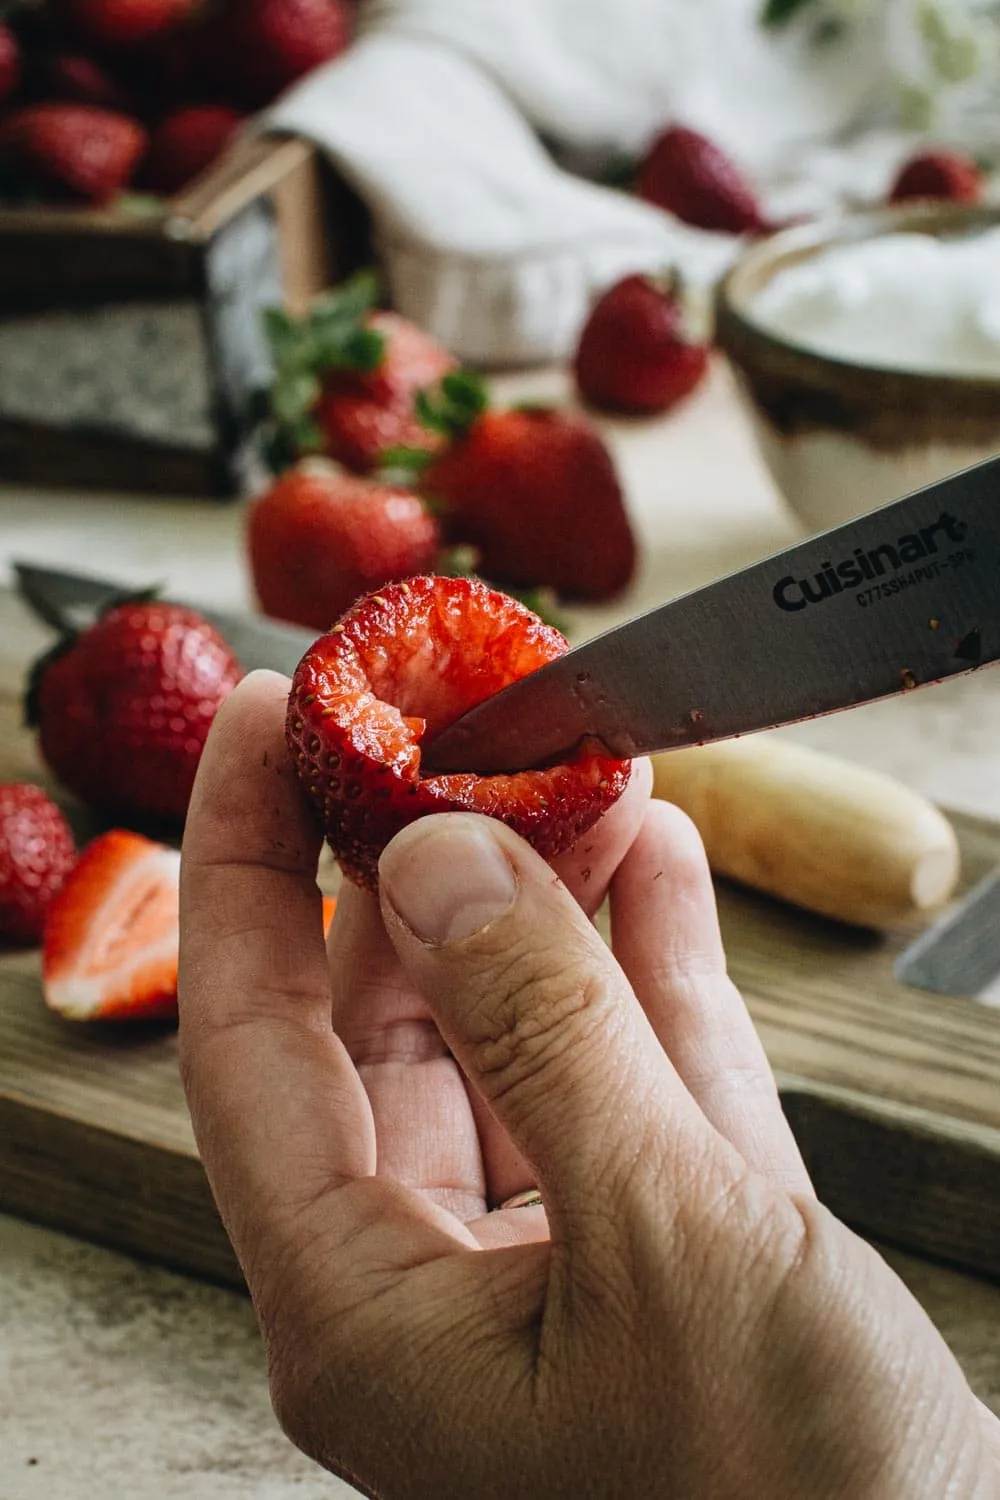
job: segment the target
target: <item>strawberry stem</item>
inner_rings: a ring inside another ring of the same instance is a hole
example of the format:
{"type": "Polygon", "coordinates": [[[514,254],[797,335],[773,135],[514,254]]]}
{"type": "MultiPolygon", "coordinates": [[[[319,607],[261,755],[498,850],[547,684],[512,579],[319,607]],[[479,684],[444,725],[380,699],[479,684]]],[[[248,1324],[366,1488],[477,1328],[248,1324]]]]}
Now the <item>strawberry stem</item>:
{"type": "Polygon", "coordinates": [[[386,342],[382,334],[366,325],[379,300],[379,281],[375,272],[363,270],[314,302],[303,316],[296,318],[284,308],[269,308],[264,313],[264,328],[275,372],[271,388],[256,394],[251,408],[264,456],[273,472],[281,472],[299,457],[322,450],[323,436],[312,416],[326,375],[334,371],[364,374],[377,370],[385,358],[386,342]]]}
{"type": "Polygon", "coordinates": [[[462,370],[445,375],[439,385],[417,393],[416,412],[421,423],[431,431],[441,434],[453,441],[465,436],[479,417],[489,409],[490,402],[487,387],[480,377],[468,371],[462,370]]]}

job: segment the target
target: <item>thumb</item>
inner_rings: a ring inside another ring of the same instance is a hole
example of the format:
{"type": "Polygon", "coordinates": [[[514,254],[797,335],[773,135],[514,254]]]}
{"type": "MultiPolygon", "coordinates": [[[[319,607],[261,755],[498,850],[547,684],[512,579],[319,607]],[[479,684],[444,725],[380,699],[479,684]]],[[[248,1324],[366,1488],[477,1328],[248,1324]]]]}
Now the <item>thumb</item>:
{"type": "Polygon", "coordinates": [[[548,865],[521,839],[497,821],[464,813],[420,819],[398,835],[384,852],[380,865],[381,901],[386,928],[409,978],[422,992],[445,1039],[467,1075],[531,1167],[544,1197],[554,1241],[576,1210],[590,1218],[595,1191],[619,1192],[638,1158],[663,1154],[642,1149],[667,1115],[674,1135],[680,1112],[698,1113],[659,1045],[620,968],[591,923],[548,865]]]}

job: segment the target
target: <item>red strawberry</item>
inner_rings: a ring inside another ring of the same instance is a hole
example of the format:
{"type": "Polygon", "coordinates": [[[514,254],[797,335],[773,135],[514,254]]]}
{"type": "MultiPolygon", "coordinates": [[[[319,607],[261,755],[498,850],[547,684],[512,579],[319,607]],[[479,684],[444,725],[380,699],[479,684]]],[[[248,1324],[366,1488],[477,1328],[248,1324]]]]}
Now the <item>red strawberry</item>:
{"type": "Polygon", "coordinates": [[[144,181],[152,191],[166,195],[177,193],[198,177],[220,157],[242,124],[243,117],[231,108],[220,104],[183,107],[164,118],[152,132],[149,152],[143,170],[144,181]]]}
{"type": "MultiPolygon", "coordinates": [[[[124,830],[113,830],[90,843],[53,904],[46,922],[42,960],[44,996],[49,1007],[70,1020],[136,1021],[174,1018],[176,1014],[179,941],[179,855],[175,850],[124,830]]],[[[335,898],[322,898],[323,929],[328,932],[336,904],[335,898]]]]}
{"type": "Polygon", "coordinates": [[[238,661],[212,626],[197,613],[180,607],[139,599],[116,606],[80,636],[68,637],[36,666],[29,698],[29,717],[38,727],[41,754],[63,784],[89,803],[129,816],[176,821],[184,819],[199,759],[216,711],[242,675],[238,661]]]}
{"type": "Polygon", "coordinates": [[[28,106],[8,118],[0,132],[0,154],[23,181],[52,195],[82,199],[94,204],[103,204],[114,198],[129,182],[146,148],[146,133],[136,121],[124,115],[85,105],[51,103],[28,106]]]}
{"type": "Polygon", "coordinates": [[[115,829],[90,843],[53,903],[46,923],[42,956],[43,990],[48,1006],[70,1020],[132,1020],[166,1018],[176,1015],[179,929],[178,894],[180,853],[130,832],[115,829]]]}
{"type": "Polygon", "coordinates": [[[611,454],[593,428],[578,416],[546,408],[488,411],[484,392],[471,376],[446,377],[439,402],[425,401],[427,414],[457,439],[422,472],[420,490],[442,509],[445,527],[454,540],[472,545],[480,553],[479,571],[486,577],[512,586],[548,585],[566,598],[602,600],[622,592],[633,576],[637,550],[611,454]]]}
{"type": "Polygon", "coordinates": [[[629,763],[582,750],[566,763],[509,775],[483,776],[467,773],[421,777],[421,744],[470,708],[567,651],[566,640],[520,604],[474,580],[424,577],[396,584],[358,602],[333,631],[315,643],[297,669],[289,700],[287,735],[300,778],[344,874],[359,886],[376,889],[378,856],[395,834],[417,818],[435,812],[472,811],[496,817],[528,839],[546,859],[571,846],[619,798],[629,779],[629,763]]]}
{"type": "Polygon", "coordinates": [[[455,360],[424,332],[393,312],[373,312],[366,320],[366,327],[384,340],[385,352],[376,370],[363,374],[331,371],[324,376],[322,393],[315,415],[323,433],[325,451],[348,466],[364,473],[377,465],[382,454],[396,446],[431,450],[439,444],[415,413],[415,396],[421,388],[434,384],[455,367],[455,360]]]}
{"type": "Polygon", "coordinates": [[[316,303],[304,318],[298,321],[275,311],[268,320],[277,375],[270,400],[281,433],[283,458],[290,459],[306,451],[320,451],[360,473],[374,469],[387,450],[403,447],[431,451],[441,440],[420,423],[416,408],[418,393],[456,367],[453,357],[421,330],[396,314],[376,310],[377,282],[369,273],[362,273],[316,303]]]}
{"type": "Polygon", "coordinates": [[[403,489],[377,484],[314,461],[290,470],[251,508],[248,525],[248,543],[255,586],[262,609],[269,615],[321,631],[326,630],[359,596],[392,581],[427,571],[435,566],[440,544],[438,524],[415,495],[403,489]]]}
{"type": "Polygon", "coordinates": [[[161,35],[199,8],[203,0],[68,0],[69,14],[84,36],[97,45],[108,47],[131,47],[161,35]]]}
{"type": "Polygon", "coordinates": [[[640,196],[689,224],[706,230],[736,234],[768,232],[769,226],[753,189],[733,161],[708,138],[691,129],[673,126],[654,141],[639,169],[637,186],[640,196]]]}
{"type": "Polygon", "coordinates": [[[252,109],[266,105],[304,75],[343,52],[350,43],[353,25],[353,7],[342,0],[230,0],[210,28],[209,46],[212,53],[217,81],[224,93],[252,109]]]}
{"type": "Polygon", "coordinates": [[[50,904],[76,860],[76,847],[70,830],[61,812],[46,794],[36,786],[20,783],[0,783],[0,938],[30,944],[41,938],[45,916],[50,904]]]}
{"type": "Polygon", "coordinates": [[[13,97],[19,85],[21,77],[21,55],[17,39],[7,26],[0,22],[0,105],[13,97]]]}
{"type": "Polygon", "coordinates": [[[597,409],[643,415],[664,411],[692,392],[707,373],[710,352],[706,344],[689,340],[684,331],[684,309],[674,281],[662,283],[645,276],[633,275],[613,286],[595,305],[583,329],[575,360],[575,381],[584,400],[597,409]]]}
{"type": "Polygon", "coordinates": [[[950,150],[922,152],[910,159],[901,169],[890,191],[889,202],[896,203],[924,199],[972,203],[980,202],[984,188],[984,174],[976,162],[966,155],[950,150]]]}

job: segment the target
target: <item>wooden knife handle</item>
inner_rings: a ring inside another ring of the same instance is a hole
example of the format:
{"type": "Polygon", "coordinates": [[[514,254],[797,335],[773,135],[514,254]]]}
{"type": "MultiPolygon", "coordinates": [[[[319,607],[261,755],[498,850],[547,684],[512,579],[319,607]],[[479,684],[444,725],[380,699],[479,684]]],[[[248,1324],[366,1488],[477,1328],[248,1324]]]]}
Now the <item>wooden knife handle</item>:
{"type": "Polygon", "coordinates": [[[954,828],[933,804],[892,778],[768,734],[654,756],[655,795],[683,808],[699,828],[714,872],[837,920],[873,928],[891,927],[943,903],[953,892],[960,874],[960,856],[954,828]]]}

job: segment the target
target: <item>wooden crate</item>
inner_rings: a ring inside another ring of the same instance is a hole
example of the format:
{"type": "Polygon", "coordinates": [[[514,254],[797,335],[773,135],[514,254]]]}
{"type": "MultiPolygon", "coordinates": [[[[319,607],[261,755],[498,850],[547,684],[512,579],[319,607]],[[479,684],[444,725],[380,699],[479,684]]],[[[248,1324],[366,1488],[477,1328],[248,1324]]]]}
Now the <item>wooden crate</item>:
{"type": "Polygon", "coordinates": [[[0,210],[0,483],[219,497],[238,494],[249,472],[249,397],[269,372],[260,311],[278,301],[297,308],[356,263],[361,222],[355,203],[324,168],[313,148],[298,139],[263,137],[240,141],[209,173],[154,214],[121,211],[24,209],[0,210]]]}

